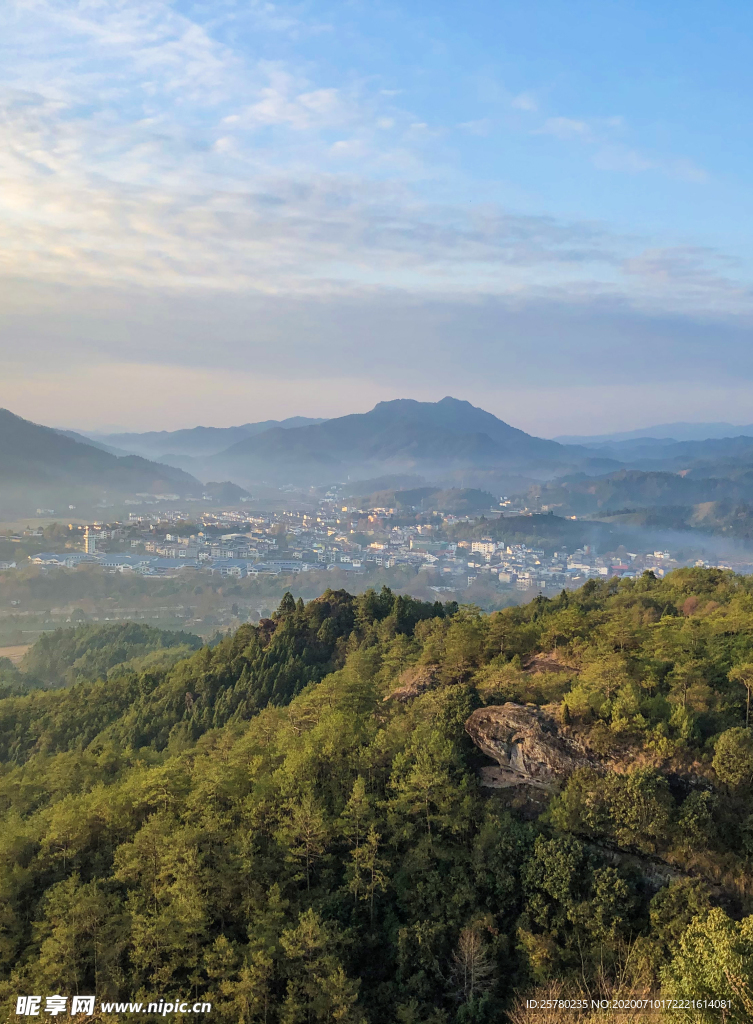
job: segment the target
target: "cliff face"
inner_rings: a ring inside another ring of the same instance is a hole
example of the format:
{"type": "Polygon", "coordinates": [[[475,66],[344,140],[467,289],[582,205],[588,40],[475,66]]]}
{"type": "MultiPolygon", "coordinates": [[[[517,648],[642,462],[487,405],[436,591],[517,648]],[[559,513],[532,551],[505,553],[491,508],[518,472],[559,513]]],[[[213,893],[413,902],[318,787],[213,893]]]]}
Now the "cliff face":
{"type": "Polygon", "coordinates": [[[465,723],[466,732],[481,751],[497,762],[497,766],[490,766],[481,770],[482,783],[489,788],[504,788],[523,785],[551,791],[578,768],[589,767],[602,772],[606,768],[574,738],[563,734],[555,719],[539,708],[511,703],[477,709],[465,723]]]}

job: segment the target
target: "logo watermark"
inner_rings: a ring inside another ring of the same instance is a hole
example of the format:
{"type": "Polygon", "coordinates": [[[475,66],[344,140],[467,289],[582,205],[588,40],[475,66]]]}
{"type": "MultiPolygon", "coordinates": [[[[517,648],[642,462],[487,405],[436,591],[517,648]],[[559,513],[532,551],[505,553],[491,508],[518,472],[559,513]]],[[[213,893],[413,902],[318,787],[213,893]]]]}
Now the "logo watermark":
{"type": "Polygon", "coordinates": [[[162,998],[151,1002],[118,1002],[98,1001],[94,995],[79,995],[71,997],[56,994],[51,996],[26,995],[16,997],[16,1016],[35,1016],[46,1015],[55,1016],[62,1014],[93,1016],[98,1007],[100,1014],[117,1013],[151,1014],[156,1015],[210,1013],[212,1009],[211,1002],[167,1001],[162,998]]]}

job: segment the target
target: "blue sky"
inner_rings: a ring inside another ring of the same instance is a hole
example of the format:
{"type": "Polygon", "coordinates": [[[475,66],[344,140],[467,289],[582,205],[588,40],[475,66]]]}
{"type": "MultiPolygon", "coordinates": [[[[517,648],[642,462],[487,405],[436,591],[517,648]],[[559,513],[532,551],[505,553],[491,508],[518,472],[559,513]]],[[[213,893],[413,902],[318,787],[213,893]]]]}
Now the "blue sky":
{"type": "Polygon", "coordinates": [[[43,422],[93,428],[117,425],[144,429],[365,410],[384,397],[467,398],[523,428],[542,434],[601,432],[678,419],[750,421],[753,372],[750,211],[753,8],[737,3],[534,2],[420,3],[169,3],[162,0],[10,0],[0,10],[0,343],[4,357],[0,404],[43,422]]]}

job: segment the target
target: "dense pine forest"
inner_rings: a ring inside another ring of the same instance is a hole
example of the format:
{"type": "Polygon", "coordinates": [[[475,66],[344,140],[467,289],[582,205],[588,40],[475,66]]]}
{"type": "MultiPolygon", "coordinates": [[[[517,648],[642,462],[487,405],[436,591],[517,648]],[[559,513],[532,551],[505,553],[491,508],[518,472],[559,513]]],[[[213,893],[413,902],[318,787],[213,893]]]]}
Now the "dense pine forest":
{"type": "MultiPolygon", "coordinates": [[[[329,591],[307,605],[286,594],[274,616],[201,648],[195,637],[127,625],[59,631],[35,645],[19,668],[0,664],[0,971],[0,997],[12,1019],[18,993],[92,993],[109,1000],[180,996],[212,1001],[212,1021],[242,1024],[459,1024],[590,1019],[590,1012],[527,1010],[526,998],[679,999],[651,1019],[744,1022],[753,1014],[753,580],[716,569],[596,583],[486,616],[473,607],[425,603],[390,593],[329,591]],[[581,767],[548,793],[523,784],[500,790],[483,787],[483,768],[493,763],[471,740],[465,725],[475,710],[510,703],[544,713],[609,770],[581,767]],[[731,1009],[683,1006],[682,1000],[731,1000],[731,1009]]],[[[597,1012],[593,1020],[639,1020],[643,1014],[597,1012]]]]}

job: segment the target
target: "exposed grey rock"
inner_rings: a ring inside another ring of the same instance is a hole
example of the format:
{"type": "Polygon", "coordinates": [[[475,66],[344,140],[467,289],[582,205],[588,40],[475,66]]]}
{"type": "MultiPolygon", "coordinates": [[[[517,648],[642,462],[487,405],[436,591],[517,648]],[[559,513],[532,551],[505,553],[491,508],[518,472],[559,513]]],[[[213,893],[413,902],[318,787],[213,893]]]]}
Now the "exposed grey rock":
{"type": "Polygon", "coordinates": [[[465,723],[465,729],[477,747],[500,766],[482,769],[482,784],[490,788],[507,788],[512,786],[527,785],[550,791],[579,768],[589,767],[604,772],[605,766],[574,737],[565,735],[553,717],[537,707],[508,703],[477,709],[465,723]]]}

